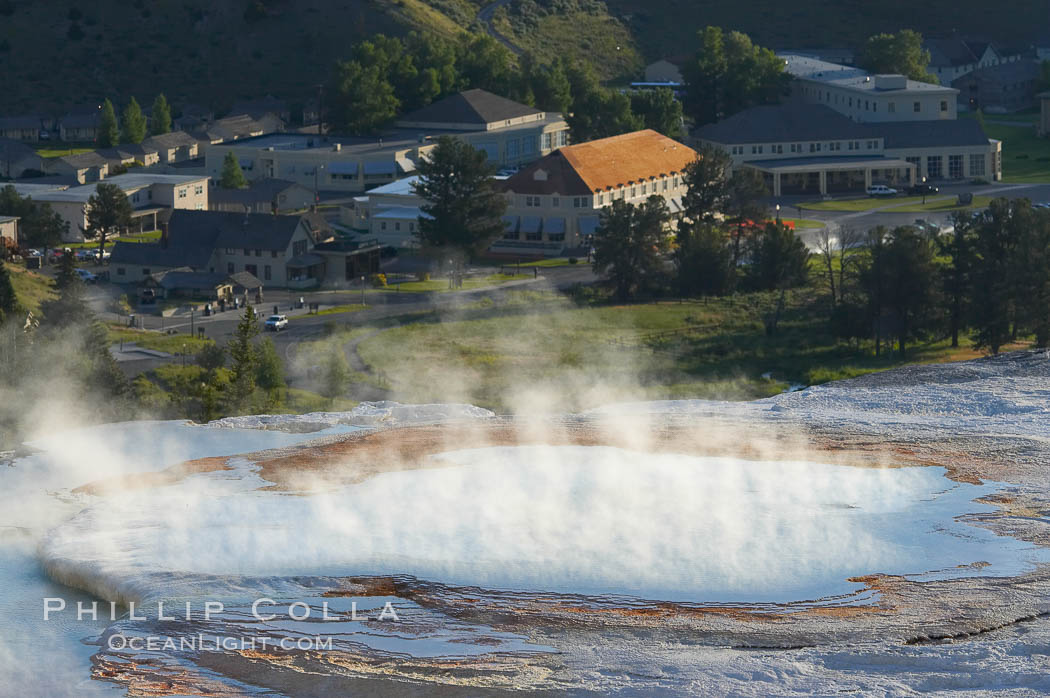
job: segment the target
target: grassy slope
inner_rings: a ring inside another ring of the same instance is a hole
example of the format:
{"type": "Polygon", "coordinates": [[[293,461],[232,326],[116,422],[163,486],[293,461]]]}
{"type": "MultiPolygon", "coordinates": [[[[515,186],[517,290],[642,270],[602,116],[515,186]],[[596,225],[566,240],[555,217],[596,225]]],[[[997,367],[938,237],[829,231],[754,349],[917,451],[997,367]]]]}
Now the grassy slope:
{"type": "Polygon", "coordinates": [[[1037,137],[1033,127],[1003,126],[991,122],[986,116],[985,129],[988,136],[1003,142],[1003,181],[1017,183],[1050,182],[1050,140],[1037,137]]]}
{"type": "Polygon", "coordinates": [[[27,310],[35,314],[39,313],[39,307],[42,302],[56,297],[53,285],[50,279],[42,275],[13,264],[4,265],[10,274],[12,285],[19,303],[27,310]]]}
{"type": "Polygon", "coordinates": [[[806,202],[798,205],[804,210],[853,212],[883,209],[889,213],[942,212],[987,206],[991,198],[986,196],[975,196],[969,206],[958,206],[956,196],[946,197],[939,194],[927,197],[927,203],[923,204],[923,197],[867,197],[806,202]]]}
{"type": "MultiPolygon", "coordinates": [[[[542,313],[507,314],[439,323],[417,323],[385,331],[360,343],[359,353],[367,363],[387,378],[399,399],[412,401],[463,400],[500,409],[519,403],[522,391],[531,391],[565,403],[565,409],[588,407],[610,399],[697,397],[748,399],[778,393],[789,382],[815,383],[889,368],[899,363],[895,357],[875,359],[869,351],[859,353],[835,342],[826,332],[826,309],[820,294],[811,290],[792,293],[777,335],[766,336],[761,317],[771,298],[757,294],[698,302],[576,308],[564,306],[542,313]],[[772,381],[760,376],[771,371],[772,381]]],[[[953,351],[944,341],[914,347],[908,360],[927,362],[971,358],[975,354],[967,345],[953,351]]]]}
{"type": "Polygon", "coordinates": [[[928,0],[918,5],[911,0],[884,0],[878,3],[859,0],[812,0],[792,3],[775,0],[752,0],[745,2],[730,0],[605,0],[612,14],[626,19],[646,56],[651,59],[694,51],[696,31],[709,24],[747,32],[757,43],[775,48],[856,47],[869,35],[884,32],[894,32],[901,28],[912,28],[926,35],[948,35],[953,29],[964,35],[983,36],[1009,44],[1025,44],[1035,38],[1046,24],[1046,3],[1039,0],[1016,0],[1005,6],[971,0],[928,0]]]}

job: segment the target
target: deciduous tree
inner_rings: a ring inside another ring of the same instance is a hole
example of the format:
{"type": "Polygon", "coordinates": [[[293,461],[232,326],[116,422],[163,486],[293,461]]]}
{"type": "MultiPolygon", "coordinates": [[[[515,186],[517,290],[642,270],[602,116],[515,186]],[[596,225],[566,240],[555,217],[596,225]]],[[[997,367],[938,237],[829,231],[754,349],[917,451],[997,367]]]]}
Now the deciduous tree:
{"type": "Polygon", "coordinates": [[[877,74],[900,74],[914,80],[935,84],[939,82],[936,76],[927,72],[931,57],[929,52],[922,48],[922,35],[910,29],[904,29],[894,34],[883,33],[869,37],[858,54],[856,62],[858,66],[869,72],[877,74]]]}

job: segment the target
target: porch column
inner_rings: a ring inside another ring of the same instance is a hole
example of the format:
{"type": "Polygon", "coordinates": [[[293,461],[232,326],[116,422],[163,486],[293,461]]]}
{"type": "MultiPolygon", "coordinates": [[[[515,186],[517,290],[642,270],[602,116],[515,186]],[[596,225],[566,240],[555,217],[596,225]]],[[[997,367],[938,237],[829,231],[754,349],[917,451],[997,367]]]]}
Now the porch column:
{"type": "Polygon", "coordinates": [[[916,184],[917,176],[917,165],[911,163],[908,169],[909,175],[909,182],[912,187],[916,184]]]}
{"type": "Polygon", "coordinates": [[[827,195],[827,175],[826,170],[821,169],[819,172],[819,190],[821,195],[827,195]]]}
{"type": "Polygon", "coordinates": [[[864,167],[864,185],[866,190],[872,186],[873,175],[872,174],[872,168],[868,167],[864,167]]]}
{"type": "Polygon", "coordinates": [[[781,195],[781,176],[780,172],[774,172],[773,177],[773,196],[778,197],[781,195]]]}

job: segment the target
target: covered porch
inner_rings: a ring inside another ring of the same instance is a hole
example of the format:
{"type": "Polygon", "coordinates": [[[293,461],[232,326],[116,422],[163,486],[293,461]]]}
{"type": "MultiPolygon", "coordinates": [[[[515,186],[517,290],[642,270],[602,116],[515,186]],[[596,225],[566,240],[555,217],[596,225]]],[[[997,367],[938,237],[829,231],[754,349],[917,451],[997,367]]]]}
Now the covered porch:
{"type": "Polygon", "coordinates": [[[294,257],[287,262],[287,288],[301,290],[319,287],[325,275],[325,260],[318,254],[309,253],[294,257]]]}
{"type": "Polygon", "coordinates": [[[826,195],[832,193],[862,192],[874,184],[881,184],[906,186],[916,184],[916,164],[901,159],[877,157],[873,158],[804,158],[745,162],[743,166],[752,168],[761,174],[771,195],[777,197],[783,195],[826,195]]]}

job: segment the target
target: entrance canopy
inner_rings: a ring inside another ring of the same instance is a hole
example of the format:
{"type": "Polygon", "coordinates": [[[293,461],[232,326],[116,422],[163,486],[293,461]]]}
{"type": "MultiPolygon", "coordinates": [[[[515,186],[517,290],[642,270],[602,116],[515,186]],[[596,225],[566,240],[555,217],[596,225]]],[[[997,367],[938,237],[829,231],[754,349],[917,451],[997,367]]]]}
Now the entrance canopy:
{"type": "Polygon", "coordinates": [[[749,167],[762,173],[773,196],[779,196],[783,193],[815,193],[826,194],[831,190],[863,190],[871,186],[874,180],[884,181],[891,184],[915,184],[917,165],[902,159],[879,157],[812,157],[754,161],[744,162],[742,166],[749,167]]]}

